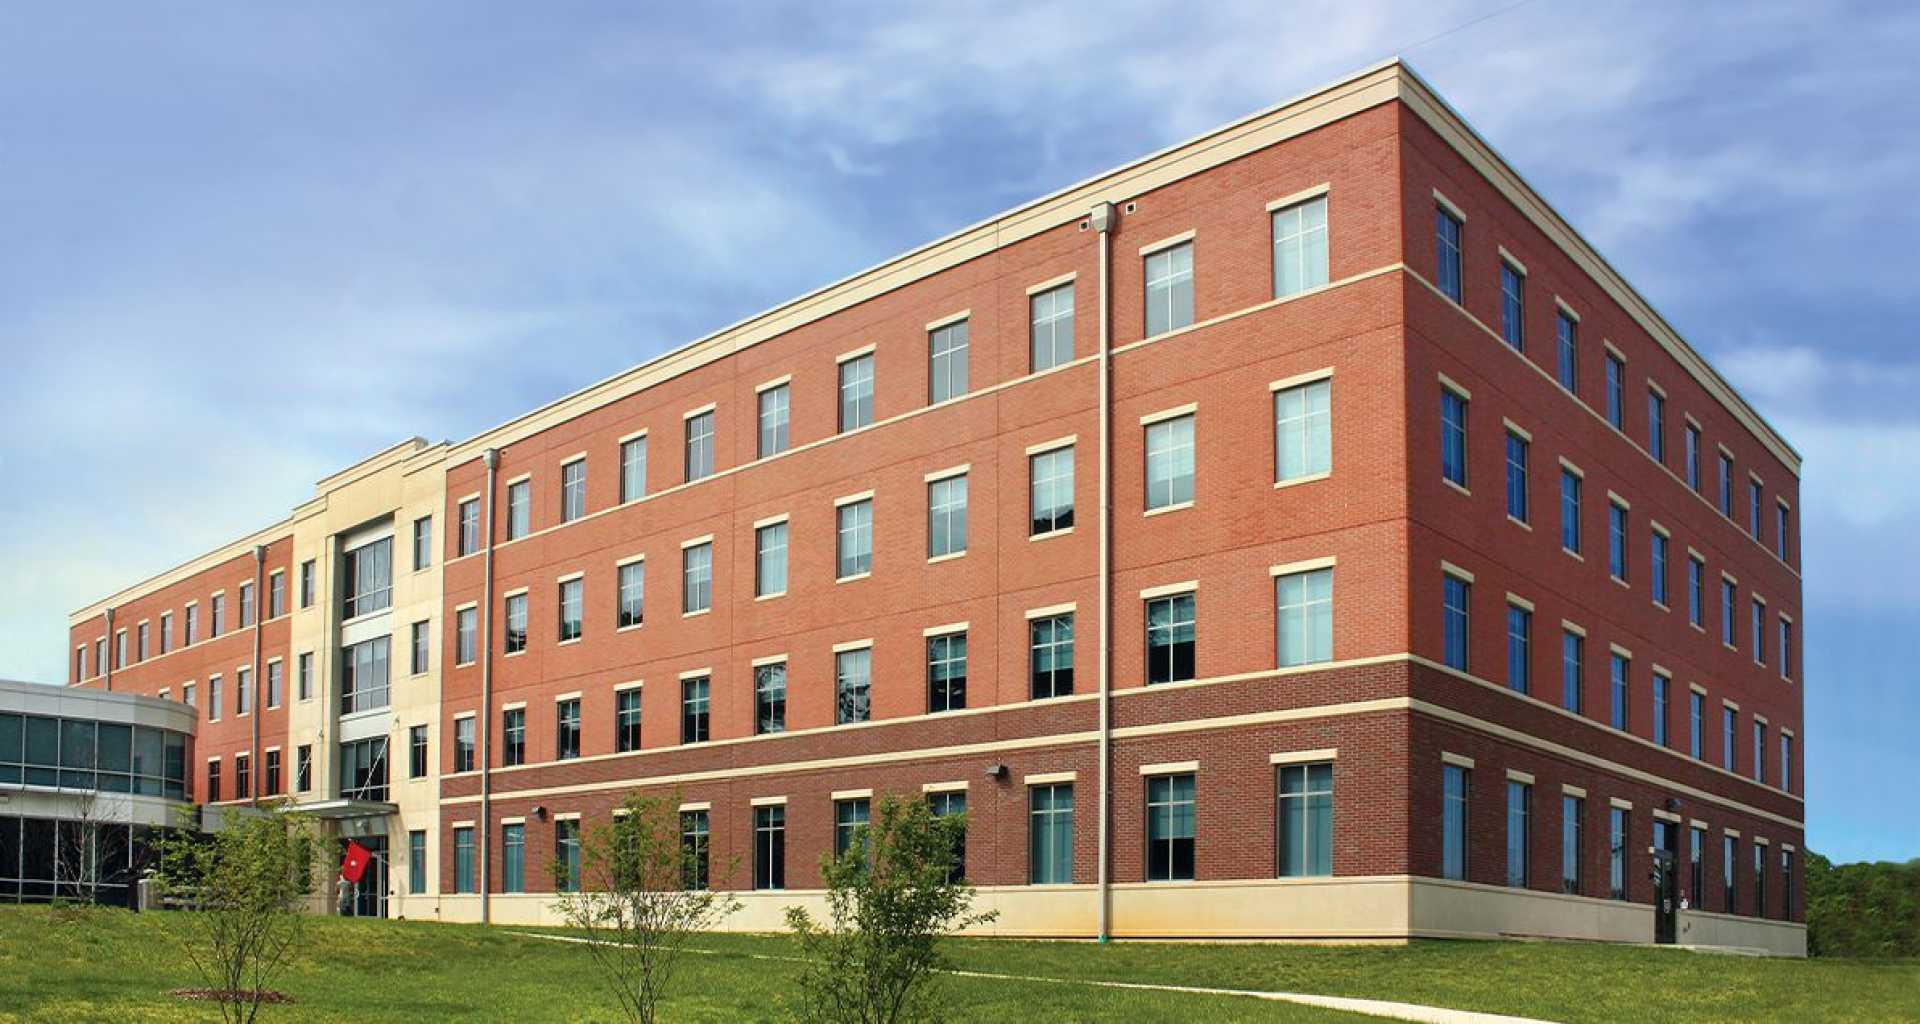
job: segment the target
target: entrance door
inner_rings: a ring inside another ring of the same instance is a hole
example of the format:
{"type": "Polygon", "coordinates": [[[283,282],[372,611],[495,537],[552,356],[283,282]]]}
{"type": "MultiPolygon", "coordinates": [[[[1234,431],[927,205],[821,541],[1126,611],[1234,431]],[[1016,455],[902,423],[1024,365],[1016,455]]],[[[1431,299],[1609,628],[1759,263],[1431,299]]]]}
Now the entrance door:
{"type": "Polygon", "coordinates": [[[1651,851],[1653,862],[1653,879],[1655,883],[1655,943],[1660,944],[1673,944],[1676,940],[1676,927],[1678,896],[1677,885],[1677,827],[1663,819],[1654,822],[1654,843],[1651,851]]]}
{"type": "MultiPolygon", "coordinates": [[[[388,880],[388,855],[386,837],[382,835],[357,836],[353,841],[357,842],[372,854],[359,883],[352,885],[350,898],[344,911],[348,916],[369,917],[385,917],[388,880]]],[[[343,839],[340,850],[344,857],[345,843],[343,839]]]]}

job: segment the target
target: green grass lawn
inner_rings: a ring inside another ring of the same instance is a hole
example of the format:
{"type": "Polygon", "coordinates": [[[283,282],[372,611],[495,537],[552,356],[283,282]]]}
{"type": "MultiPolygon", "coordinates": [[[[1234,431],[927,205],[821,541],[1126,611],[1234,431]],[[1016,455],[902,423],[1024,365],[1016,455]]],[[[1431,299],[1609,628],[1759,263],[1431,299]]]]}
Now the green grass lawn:
{"type": "MultiPolygon", "coordinates": [[[[1049,943],[969,940],[952,942],[950,952],[963,969],[1043,977],[1277,990],[1399,1000],[1568,1021],[1920,1020],[1920,961],[1881,962],[1764,960],[1582,944],[1426,942],[1400,947],[1049,943]]],[[[263,1011],[264,1020],[417,1020],[611,1021],[617,1017],[584,950],[507,931],[470,926],[312,918],[305,952],[279,986],[298,1002],[263,1011]]],[[[211,1007],[174,1000],[166,990],[201,984],[179,950],[181,915],[95,911],[74,919],[37,907],[0,907],[0,1021],[167,1021],[212,1019],[211,1007]]],[[[1367,1018],[1237,997],[1119,990],[1029,981],[957,977],[942,980],[951,1018],[968,1023],[1072,1021],[1359,1021],[1367,1018]]],[[[783,937],[711,935],[697,943],[720,954],[689,957],[670,1007],[672,1021],[780,1020],[794,970],[791,946],[783,937]]]]}

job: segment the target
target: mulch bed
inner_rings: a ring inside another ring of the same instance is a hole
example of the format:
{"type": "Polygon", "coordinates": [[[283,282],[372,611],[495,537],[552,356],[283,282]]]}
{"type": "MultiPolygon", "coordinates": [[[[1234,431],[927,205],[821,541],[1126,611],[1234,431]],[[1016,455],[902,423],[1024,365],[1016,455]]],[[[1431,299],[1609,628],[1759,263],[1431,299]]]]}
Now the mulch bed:
{"type": "MultiPolygon", "coordinates": [[[[170,995],[185,1000],[213,1001],[227,1003],[250,1002],[255,994],[240,990],[223,990],[196,988],[179,988],[168,991],[170,995]]],[[[258,993],[260,1004],[289,1004],[295,1001],[290,995],[272,990],[263,990],[258,993]]]]}

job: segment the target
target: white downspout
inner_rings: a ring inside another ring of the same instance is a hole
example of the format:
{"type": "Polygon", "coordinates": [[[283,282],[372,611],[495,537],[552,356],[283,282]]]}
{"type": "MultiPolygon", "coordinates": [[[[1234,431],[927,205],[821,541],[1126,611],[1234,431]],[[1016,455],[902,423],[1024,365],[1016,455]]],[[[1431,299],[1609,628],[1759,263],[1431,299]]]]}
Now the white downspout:
{"type": "Polygon", "coordinates": [[[489,447],[482,453],[486,469],[486,481],[483,556],[483,598],[479,612],[480,630],[482,698],[479,719],[481,797],[479,831],[480,847],[478,860],[481,924],[490,923],[491,724],[493,720],[491,667],[492,659],[491,630],[491,611],[493,606],[495,486],[499,452],[489,447]]]}
{"type": "Polygon", "coordinates": [[[1091,210],[1089,220],[1099,239],[1098,466],[1099,487],[1098,530],[1098,797],[1098,942],[1110,941],[1111,923],[1111,716],[1112,509],[1111,450],[1112,419],[1109,279],[1110,273],[1110,232],[1113,220],[1113,206],[1103,201],[1091,210]]]}

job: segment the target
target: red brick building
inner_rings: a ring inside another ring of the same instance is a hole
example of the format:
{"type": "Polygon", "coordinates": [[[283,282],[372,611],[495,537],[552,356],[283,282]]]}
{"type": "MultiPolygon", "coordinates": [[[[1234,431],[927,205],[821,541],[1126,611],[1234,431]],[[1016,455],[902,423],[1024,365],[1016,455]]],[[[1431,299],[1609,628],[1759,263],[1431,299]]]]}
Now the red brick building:
{"type": "MultiPolygon", "coordinates": [[[[405,445],[332,478],[265,543],[265,574],[315,559],[327,594],[364,593],[366,537],[391,536],[394,611],[360,617],[324,598],[311,626],[261,629],[262,658],[316,655],[315,713],[259,721],[283,743],[352,768],[335,747],[364,712],[339,703],[352,645],[391,625],[390,663],[421,670],[393,680],[386,750],[410,754],[405,793],[345,802],[330,766],[297,798],[393,840],[392,913],[523,922],[549,914],[549,863],[633,789],[679,794],[685,827],[747,901],[735,927],[773,927],[786,903],[817,898],[818,862],[889,792],[968,814],[965,867],[1006,934],[1391,939],[1423,935],[1535,935],[1732,945],[1804,954],[1798,856],[1803,826],[1796,454],[1627,283],[1406,66],[1391,62],[984,222],[712,335],[454,446],[405,445]]],[[[114,632],[253,571],[250,557],[194,565],[75,615],[76,684],[104,683],[89,645],[114,632]]],[[[190,659],[116,662],[111,685],[151,692],[244,656],[207,640],[190,659]]],[[[225,723],[202,729],[203,758],[239,750],[225,723]]]]}

